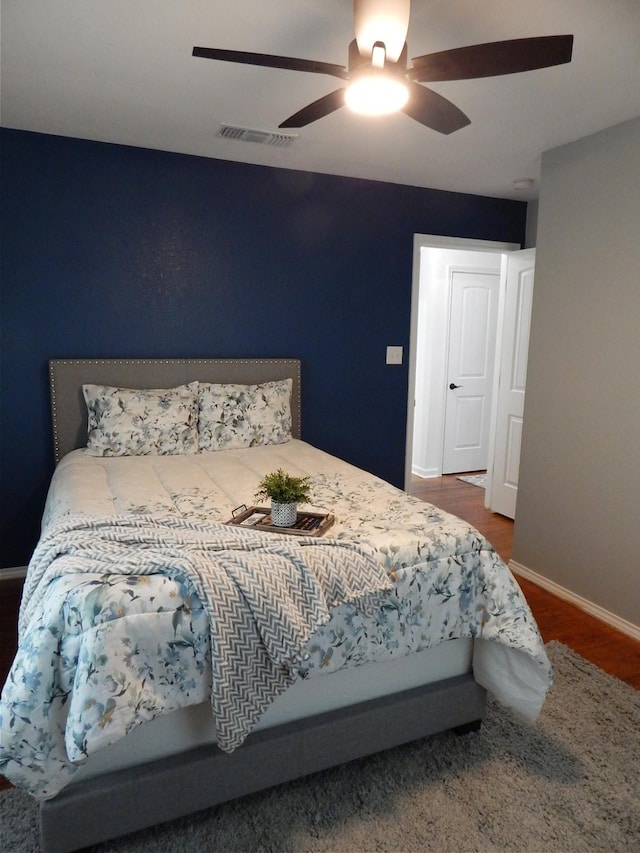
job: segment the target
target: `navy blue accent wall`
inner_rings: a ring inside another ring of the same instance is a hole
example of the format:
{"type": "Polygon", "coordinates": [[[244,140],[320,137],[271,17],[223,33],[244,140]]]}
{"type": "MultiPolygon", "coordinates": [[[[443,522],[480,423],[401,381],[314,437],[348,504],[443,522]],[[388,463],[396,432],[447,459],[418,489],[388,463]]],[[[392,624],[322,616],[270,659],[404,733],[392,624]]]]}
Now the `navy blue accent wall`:
{"type": "Polygon", "coordinates": [[[402,487],[403,483],[407,395],[407,366],[385,366],[385,345],[403,345],[408,355],[414,233],[424,233],[523,242],[526,214],[524,203],[375,182],[284,170],[9,130],[1,131],[2,180],[1,361],[2,566],[25,565],[36,542],[47,487],[53,468],[46,362],[52,357],[301,357],[303,375],[302,438],[402,487]]]}

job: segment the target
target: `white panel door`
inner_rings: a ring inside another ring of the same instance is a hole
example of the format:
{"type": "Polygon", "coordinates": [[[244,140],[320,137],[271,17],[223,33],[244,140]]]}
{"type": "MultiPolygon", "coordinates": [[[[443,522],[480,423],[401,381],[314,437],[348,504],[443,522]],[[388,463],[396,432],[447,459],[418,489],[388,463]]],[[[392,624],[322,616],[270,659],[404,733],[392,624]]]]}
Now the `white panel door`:
{"type": "Polygon", "coordinates": [[[516,508],[528,354],[535,265],[535,248],[507,254],[504,258],[503,274],[505,283],[504,310],[500,339],[497,373],[495,436],[493,459],[486,496],[488,506],[494,511],[515,519],[516,508]]]}
{"type": "Polygon", "coordinates": [[[488,462],[491,408],[495,355],[495,345],[500,279],[498,274],[451,268],[451,303],[444,433],[443,460],[443,474],[486,470],[488,462]]]}

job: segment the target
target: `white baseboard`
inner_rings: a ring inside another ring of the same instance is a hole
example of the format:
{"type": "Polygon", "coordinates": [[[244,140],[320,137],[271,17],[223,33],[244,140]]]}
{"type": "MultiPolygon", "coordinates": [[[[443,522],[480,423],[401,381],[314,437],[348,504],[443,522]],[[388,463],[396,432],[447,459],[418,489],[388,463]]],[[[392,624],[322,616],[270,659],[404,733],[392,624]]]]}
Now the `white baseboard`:
{"type": "Polygon", "coordinates": [[[640,626],[634,624],[565,588],[553,581],[533,571],[511,559],[508,565],[515,575],[519,575],[546,590],[561,599],[566,601],[592,616],[634,639],[640,641],[640,626]]]}
{"type": "Polygon", "coordinates": [[[411,473],[416,476],[424,479],[433,478],[441,476],[441,472],[437,469],[433,468],[423,468],[419,466],[414,466],[411,473]]]}
{"type": "Polygon", "coordinates": [[[22,567],[8,568],[0,568],[0,581],[4,580],[8,580],[22,578],[26,577],[27,570],[27,566],[22,567]]]}

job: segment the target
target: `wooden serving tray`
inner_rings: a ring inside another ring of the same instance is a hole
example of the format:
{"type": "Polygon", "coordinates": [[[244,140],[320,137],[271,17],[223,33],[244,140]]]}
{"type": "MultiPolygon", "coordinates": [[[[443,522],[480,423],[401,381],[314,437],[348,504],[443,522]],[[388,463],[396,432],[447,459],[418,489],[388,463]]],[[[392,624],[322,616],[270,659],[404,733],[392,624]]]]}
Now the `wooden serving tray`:
{"type": "Polygon", "coordinates": [[[271,532],[289,535],[321,537],[333,524],[335,519],[334,514],[298,511],[295,525],[288,527],[277,526],[272,523],[270,508],[254,506],[248,508],[244,505],[233,511],[233,516],[226,524],[245,527],[265,532],[271,532]]]}

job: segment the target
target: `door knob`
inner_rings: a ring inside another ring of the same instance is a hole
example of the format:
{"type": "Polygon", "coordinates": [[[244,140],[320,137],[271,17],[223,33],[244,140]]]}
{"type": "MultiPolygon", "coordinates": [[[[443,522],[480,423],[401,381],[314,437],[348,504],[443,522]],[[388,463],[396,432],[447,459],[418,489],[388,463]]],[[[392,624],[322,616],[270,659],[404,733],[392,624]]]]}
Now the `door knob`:
{"type": "Polygon", "coordinates": [[[449,389],[452,390],[463,387],[462,385],[458,385],[452,382],[449,385],[449,389]]]}

